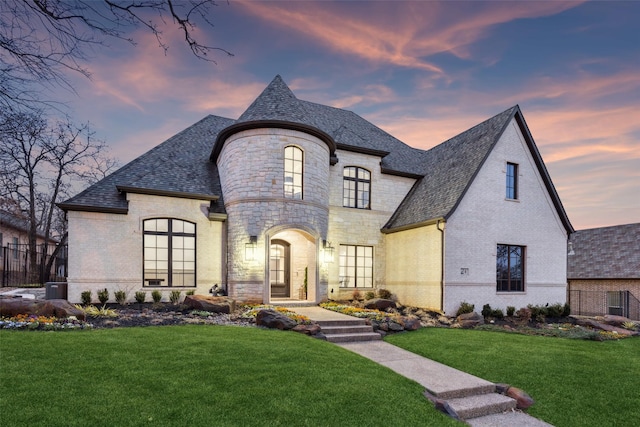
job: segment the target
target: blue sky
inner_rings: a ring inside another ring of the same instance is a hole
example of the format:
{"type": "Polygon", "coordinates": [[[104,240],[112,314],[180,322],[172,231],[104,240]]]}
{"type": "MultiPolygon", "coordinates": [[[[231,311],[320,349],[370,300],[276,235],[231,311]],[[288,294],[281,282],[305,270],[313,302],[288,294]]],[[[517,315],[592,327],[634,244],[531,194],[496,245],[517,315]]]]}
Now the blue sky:
{"type": "Polygon", "coordinates": [[[485,1],[417,2],[253,2],[232,0],[220,3],[212,11],[213,28],[200,27],[198,35],[203,42],[234,52],[234,57],[213,53],[217,65],[195,59],[181,42],[179,33],[171,26],[164,28],[164,39],[171,47],[165,56],[154,37],[141,30],[133,35],[137,46],[111,41],[110,46],[96,50],[87,65],[92,73],[92,81],[71,75],[78,94],[59,93],[55,96],[66,101],[77,121],[89,121],[123,164],[209,114],[237,118],[273,78],[279,73],[299,98],[354,111],[411,146],[427,149],[514,105],[519,104],[575,229],[640,222],[640,45],[638,41],[640,2],[485,1]]]}

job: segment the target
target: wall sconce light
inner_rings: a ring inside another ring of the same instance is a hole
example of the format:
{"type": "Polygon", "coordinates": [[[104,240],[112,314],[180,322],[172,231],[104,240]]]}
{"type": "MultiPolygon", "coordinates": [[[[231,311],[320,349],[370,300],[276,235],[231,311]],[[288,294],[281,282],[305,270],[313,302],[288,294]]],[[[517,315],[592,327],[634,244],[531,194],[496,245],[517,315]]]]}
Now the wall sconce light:
{"type": "Polygon", "coordinates": [[[248,261],[253,261],[256,259],[257,245],[257,236],[252,235],[250,238],[249,243],[245,243],[245,260],[248,261]]]}
{"type": "Polygon", "coordinates": [[[571,256],[575,255],[575,253],[572,242],[569,242],[568,245],[568,255],[571,256]]]}
{"type": "Polygon", "coordinates": [[[326,241],[327,240],[323,240],[323,261],[326,263],[333,263],[334,259],[334,249],[331,245],[331,243],[326,241]]]}

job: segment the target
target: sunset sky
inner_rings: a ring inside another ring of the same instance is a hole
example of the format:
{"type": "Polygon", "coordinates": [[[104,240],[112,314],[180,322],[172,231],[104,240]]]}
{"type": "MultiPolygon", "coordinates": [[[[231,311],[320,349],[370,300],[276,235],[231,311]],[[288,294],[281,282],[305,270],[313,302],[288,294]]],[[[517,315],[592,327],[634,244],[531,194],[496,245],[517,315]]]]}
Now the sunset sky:
{"type": "Polygon", "coordinates": [[[141,30],[133,34],[138,46],[115,42],[94,52],[87,65],[93,80],[71,76],[78,94],[58,93],[67,102],[76,121],[90,121],[99,138],[106,140],[122,165],[209,114],[237,118],[278,73],[299,98],[353,111],[413,147],[429,148],[514,105],[519,104],[569,216],[576,229],[640,222],[640,47],[639,41],[640,2],[497,1],[493,2],[254,2],[220,1],[210,17],[214,28],[201,27],[198,36],[204,43],[225,48],[235,56],[213,53],[216,64],[194,59],[175,28],[165,27],[164,40],[171,46],[166,56],[153,36],[141,30]]]}

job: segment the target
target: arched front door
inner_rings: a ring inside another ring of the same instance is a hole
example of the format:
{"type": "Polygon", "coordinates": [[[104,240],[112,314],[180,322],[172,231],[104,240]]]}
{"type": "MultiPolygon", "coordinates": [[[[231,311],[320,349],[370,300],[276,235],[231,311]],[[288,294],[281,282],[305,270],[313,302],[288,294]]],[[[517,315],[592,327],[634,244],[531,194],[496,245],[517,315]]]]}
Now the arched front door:
{"type": "Polygon", "coordinates": [[[271,241],[269,257],[270,267],[270,272],[269,276],[270,280],[271,298],[289,298],[291,293],[290,288],[290,244],[283,240],[276,239],[271,241]]]}

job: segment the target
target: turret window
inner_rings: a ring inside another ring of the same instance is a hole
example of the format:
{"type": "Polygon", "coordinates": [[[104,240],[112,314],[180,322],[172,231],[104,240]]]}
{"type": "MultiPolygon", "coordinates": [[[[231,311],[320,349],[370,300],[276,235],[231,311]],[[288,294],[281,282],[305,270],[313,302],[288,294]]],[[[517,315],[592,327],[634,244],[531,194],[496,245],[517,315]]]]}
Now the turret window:
{"type": "Polygon", "coordinates": [[[303,151],[299,148],[295,146],[287,146],[284,151],[284,197],[302,200],[303,198],[303,151]]]}

